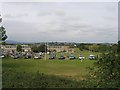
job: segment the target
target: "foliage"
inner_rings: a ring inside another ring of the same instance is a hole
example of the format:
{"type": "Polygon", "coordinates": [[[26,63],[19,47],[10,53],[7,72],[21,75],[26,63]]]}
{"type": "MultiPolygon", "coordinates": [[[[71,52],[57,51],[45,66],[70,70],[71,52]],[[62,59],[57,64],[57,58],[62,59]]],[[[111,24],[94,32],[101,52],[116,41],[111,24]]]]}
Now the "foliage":
{"type": "Polygon", "coordinates": [[[101,51],[102,53],[109,52],[107,53],[111,52],[116,52],[117,50],[117,45],[116,44],[110,45],[104,44],[100,44],[98,49],[100,53],[101,51]]]}
{"type": "Polygon", "coordinates": [[[38,47],[36,45],[32,45],[31,50],[34,52],[39,52],[38,47]]]}
{"type": "Polygon", "coordinates": [[[0,28],[0,40],[5,41],[7,38],[6,32],[4,27],[2,25],[0,28]]]}
{"type": "Polygon", "coordinates": [[[44,45],[38,45],[40,46],[35,45],[34,44],[31,48],[33,52],[46,52],[47,50],[46,45],[42,44],[44,45]]]}
{"type": "Polygon", "coordinates": [[[78,44],[77,46],[79,49],[79,50],[83,51],[84,50],[88,50],[92,52],[103,52],[101,53],[109,52],[113,52],[111,51],[117,52],[117,45],[115,44],[112,45],[108,44],[90,44],[80,43],[82,44],[78,44]]]}
{"type": "Polygon", "coordinates": [[[40,45],[38,48],[40,52],[46,52],[47,50],[47,49],[46,45],[42,44],[44,45],[40,45]]]}
{"type": "Polygon", "coordinates": [[[119,56],[120,54],[120,41],[118,41],[118,49],[117,50],[119,56]]]}
{"type": "Polygon", "coordinates": [[[79,50],[83,51],[85,48],[86,50],[85,45],[86,44],[82,43],[76,46],[80,49],[79,50]]]}
{"type": "Polygon", "coordinates": [[[120,76],[119,70],[120,72],[120,66],[118,62],[118,59],[115,53],[110,53],[108,54],[103,54],[101,59],[98,61],[97,66],[98,64],[98,69],[97,76],[100,80],[99,85],[100,83],[100,88],[101,86],[110,87],[118,87],[119,86],[120,88],[119,84],[120,85],[118,80],[120,79],[119,75],[120,76]],[[104,81],[106,84],[103,84],[104,81]]]}
{"type": "Polygon", "coordinates": [[[6,42],[2,42],[2,45],[6,45],[7,43],[6,42]]]}
{"type": "MultiPolygon", "coordinates": [[[[120,88],[120,58],[117,56],[119,56],[119,52],[118,54],[115,50],[114,52],[115,49],[112,49],[111,52],[107,53],[104,53],[102,54],[100,59],[95,63],[95,67],[96,67],[98,68],[93,68],[92,72],[91,73],[91,79],[86,80],[89,81],[88,83],[89,83],[91,82],[90,81],[94,82],[94,86],[100,88],[120,88]]],[[[118,47],[119,45],[120,43],[118,43],[118,47]]],[[[120,48],[119,46],[118,49],[120,48]]]]}
{"type": "Polygon", "coordinates": [[[22,47],[19,43],[19,45],[17,45],[17,50],[18,52],[22,51],[22,47]]]}

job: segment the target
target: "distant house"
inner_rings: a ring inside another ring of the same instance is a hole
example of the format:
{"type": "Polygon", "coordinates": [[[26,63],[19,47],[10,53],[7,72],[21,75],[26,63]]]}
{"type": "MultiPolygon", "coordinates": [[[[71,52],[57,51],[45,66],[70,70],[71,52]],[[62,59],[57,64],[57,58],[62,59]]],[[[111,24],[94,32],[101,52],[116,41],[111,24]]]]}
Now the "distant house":
{"type": "MultiPolygon", "coordinates": [[[[5,52],[16,52],[17,50],[17,45],[1,45],[0,48],[5,52]]],[[[31,51],[31,50],[30,46],[26,45],[20,45],[22,46],[22,50],[25,52],[31,51]]]]}
{"type": "Polygon", "coordinates": [[[48,46],[47,49],[51,51],[62,52],[67,52],[74,53],[74,48],[70,48],[69,46],[48,46]]]}
{"type": "Polygon", "coordinates": [[[16,52],[16,47],[18,46],[14,45],[1,45],[1,50],[2,48],[4,52],[16,52]]]}
{"type": "Polygon", "coordinates": [[[25,52],[31,51],[31,47],[28,45],[20,45],[22,46],[22,50],[25,52]]]}

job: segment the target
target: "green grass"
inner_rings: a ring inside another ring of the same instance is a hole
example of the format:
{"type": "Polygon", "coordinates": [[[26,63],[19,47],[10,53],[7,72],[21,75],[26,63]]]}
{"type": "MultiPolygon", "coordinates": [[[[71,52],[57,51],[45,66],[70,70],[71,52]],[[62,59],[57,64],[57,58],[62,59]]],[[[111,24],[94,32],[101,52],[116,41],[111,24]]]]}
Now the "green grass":
{"type": "MultiPolygon", "coordinates": [[[[75,52],[74,54],[76,58],[77,59],[71,60],[68,59],[64,60],[57,60],[59,59],[52,60],[48,60],[48,55],[46,61],[43,57],[43,59],[25,59],[21,58],[17,59],[8,58],[4,58],[2,61],[3,85],[3,87],[63,87],[83,87],[81,86],[85,87],[84,81],[81,81],[86,78],[86,77],[89,73],[89,67],[93,67],[93,62],[94,64],[95,60],[89,60],[88,57],[91,54],[97,55],[100,54],[96,52],[92,52],[92,53],[88,51],[81,51],[77,48],[75,48],[75,52]],[[79,54],[83,54],[86,58],[81,62],[78,58],[79,54]],[[75,81],[77,80],[78,82],[75,81]]],[[[63,55],[69,56],[70,54],[71,53],[66,53],[63,55]]],[[[59,57],[61,53],[57,53],[57,57],[59,57]]]]}
{"type": "Polygon", "coordinates": [[[22,88],[20,89],[27,88],[81,88],[86,86],[85,82],[83,80],[79,81],[73,80],[63,77],[61,77],[53,75],[48,75],[41,73],[38,72],[34,73],[19,72],[12,70],[8,70],[5,72],[3,72],[3,76],[2,81],[3,79],[2,86],[4,88],[22,88]]]}
{"type": "Polygon", "coordinates": [[[3,71],[5,71],[9,69],[16,70],[14,71],[21,72],[25,72],[34,73],[38,72],[51,75],[55,75],[64,76],[76,79],[80,79],[84,78],[85,75],[88,74],[88,68],[86,67],[91,67],[93,66],[93,62],[95,62],[90,60],[85,60],[82,62],[79,60],[44,60],[40,59],[36,60],[32,59],[13,59],[9,58],[7,59],[3,59],[2,62],[2,67],[3,71]]]}

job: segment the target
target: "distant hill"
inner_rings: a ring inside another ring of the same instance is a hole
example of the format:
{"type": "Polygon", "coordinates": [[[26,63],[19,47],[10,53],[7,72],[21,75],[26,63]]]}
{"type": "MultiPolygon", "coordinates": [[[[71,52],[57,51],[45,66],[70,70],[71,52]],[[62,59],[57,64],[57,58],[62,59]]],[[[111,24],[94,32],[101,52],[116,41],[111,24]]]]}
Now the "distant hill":
{"type": "Polygon", "coordinates": [[[8,44],[32,44],[28,42],[21,42],[10,40],[9,40],[4,41],[8,44]]]}

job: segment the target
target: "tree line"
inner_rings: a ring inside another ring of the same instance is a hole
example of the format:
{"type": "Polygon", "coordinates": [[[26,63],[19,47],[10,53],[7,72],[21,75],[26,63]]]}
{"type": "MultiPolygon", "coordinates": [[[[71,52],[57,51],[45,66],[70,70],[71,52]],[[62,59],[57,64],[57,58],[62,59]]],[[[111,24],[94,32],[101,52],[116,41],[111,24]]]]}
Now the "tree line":
{"type": "Polygon", "coordinates": [[[80,43],[82,44],[78,44],[77,47],[80,49],[78,50],[84,51],[82,50],[86,50],[94,52],[103,52],[101,53],[105,52],[109,52],[113,51],[117,52],[117,44],[90,44],[80,43]]]}

